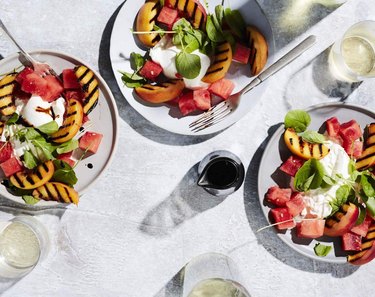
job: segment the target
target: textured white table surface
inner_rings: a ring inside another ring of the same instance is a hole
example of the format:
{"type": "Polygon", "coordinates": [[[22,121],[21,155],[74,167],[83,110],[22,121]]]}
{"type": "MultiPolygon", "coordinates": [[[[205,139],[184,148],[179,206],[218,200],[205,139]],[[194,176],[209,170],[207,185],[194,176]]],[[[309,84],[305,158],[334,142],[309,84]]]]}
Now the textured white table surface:
{"type": "MultiPolygon", "coordinates": [[[[227,130],[210,137],[186,137],[173,134],[160,129],[145,120],[127,104],[115,83],[109,59],[109,41],[114,19],[122,0],[50,0],[0,0],[0,17],[27,50],[44,48],[59,50],[78,57],[93,65],[107,81],[115,95],[119,110],[119,142],[114,162],[96,184],[82,197],[79,207],[36,212],[36,216],[48,226],[51,237],[51,249],[48,257],[27,276],[17,281],[0,280],[0,295],[6,297],[45,296],[102,296],[155,297],[180,296],[178,273],[191,258],[204,252],[215,251],[230,255],[238,264],[251,296],[371,296],[375,276],[375,262],[359,267],[326,264],[300,255],[287,246],[270,229],[256,234],[257,229],[267,223],[261,212],[256,187],[259,161],[269,133],[273,131],[272,127],[282,121],[285,113],[289,108],[307,106],[311,104],[342,99],[375,109],[375,102],[372,97],[375,87],[374,81],[365,82],[360,85],[329,83],[319,72],[319,67],[328,47],[352,24],[358,21],[375,18],[375,3],[367,0],[350,0],[339,8],[332,6],[330,0],[307,0],[259,1],[270,20],[276,40],[277,56],[281,55],[310,33],[318,36],[318,43],[295,62],[270,79],[270,83],[259,104],[255,105],[249,114],[227,130]],[[243,186],[234,194],[223,200],[213,198],[194,186],[196,164],[207,154],[218,149],[227,149],[241,157],[246,169],[246,178],[243,186]]],[[[6,37],[0,35],[0,53],[5,57],[17,50],[6,37]]],[[[19,211],[2,208],[1,219],[19,211]]],[[[1,205],[12,205],[7,200],[0,198],[1,205]]]]}

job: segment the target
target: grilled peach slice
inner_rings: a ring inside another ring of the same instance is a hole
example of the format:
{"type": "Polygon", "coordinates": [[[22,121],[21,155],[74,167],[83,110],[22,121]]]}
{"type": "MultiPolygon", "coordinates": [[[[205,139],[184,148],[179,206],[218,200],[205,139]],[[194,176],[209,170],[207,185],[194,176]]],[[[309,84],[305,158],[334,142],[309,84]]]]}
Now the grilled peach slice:
{"type": "Polygon", "coordinates": [[[74,99],[69,99],[67,103],[67,108],[65,118],[62,125],[59,130],[51,135],[51,140],[56,143],[62,143],[67,141],[71,139],[76,135],[80,128],[82,124],[83,118],[83,109],[81,104],[78,100],[74,99]]]}
{"type": "Polygon", "coordinates": [[[372,222],[372,223],[369,228],[366,236],[362,238],[361,251],[358,252],[354,254],[350,255],[347,256],[347,261],[352,264],[355,265],[361,265],[365,264],[369,262],[375,258],[375,222],[372,222]]]}
{"type": "Polygon", "coordinates": [[[53,200],[58,202],[67,203],[73,203],[77,205],[79,201],[79,197],[77,192],[71,187],[59,182],[48,182],[43,185],[38,187],[32,192],[32,196],[36,198],[46,200],[48,201],[53,200]]]}
{"type": "MultiPolygon", "coordinates": [[[[146,2],[140,9],[137,15],[136,20],[135,28],[137,32],[146,32],[153,31],[156,20],[160,10],[160,5],[159,0],[151,0],[153,1],[146,2]]],[[[137,35],[140,42],[147,47],[153,47],[160,39],[160,35],[157,33],[147,33],[145,34],[139,34],[137,35]]]]}
{"type": "Polygon", "coordinates": [[[191,23],[194,28],[199,29],[199,28],[203,30],[205,27],[207,15],[206,11],[204,7],[199,1],[200,0],[166,0],[166,5],[169,7],[177,9],[181,15],[185,15],[187,18],[191,23]]]}
{"type": "Polygon", "coordinates": [[[367,128],[367,138],[365,143],[366,147],[362,154],[356,161],[356,169],[359,170],[363,170],[368,168],[374,165],[375,163],[375,123],[371,123],[367,128]]]}
{"type": "Polygon", "coordinates": [[[34,170],[30,171],[22,171],[16,173],[10,177],[10,181],[15,187],[26,190],[30,189],[34,189],[44,184],[49,181],[52,177],[54,173],[54,166],[52,161],[48,161],[37,166],[34,170]]]}
{"type": "Polygon", "coordinates": [[[83,106],[83,113],[88,114],[94,109],[98,102],[99,96],[99,89],[98,82],[96,78],[94,73],[84,65],[79,65],[81,66],[76,66],[74,70],[79,83],[84,93],[83,106]]]}
{"type": "Polygon", "coordinates": [[[320,159],[326,156],[330,151],[328,147],[323,144],[314,143],[315,144],[304,141],[292,128],[287,128],[284,134],[284,140],[286,145],[291,152],[295,155],[301,158],[306,159],[312,159],[310,158],[320,159]]]}
{"type": "Polygon", "coordinates": [[[359,214],[358,208],[355,204],[351,203],[346,203],[341,206],[340,210],[335,213],[332,217],[326,219],[324,231],[324,235],[333,237],[340,236],[348,232],[355,224],[359,214]]]}
{"type": "Polygon", "coordinates": [[[261,33],[256,27],[252,26],[247,26],[246,32],[248,44],[251,50],[250,60],[249,58],[251,70],[252,75],[256,75],[260,73],[263,69],[266,64],[268,56],[268,46],[267,42],[264,37],[261,33]]]}
{"type": "Polygon", "coordinates": [[[6,116],[9,115],[13,114],[16,110],[16,108],[13,99],[13,93],[15,86],[16,81],[15,80],[17,73],[12,73],[8,74],[0,80],[0,110],[1,114],[6,116]]]}
{"type": "Polygon", "coordinates": [[[179,96],[183,90],[185,86],[183,80],[172,80],[163,83],[153,84],[147,84],[140,87],[135,88],[135,92],[137,93],[139,97],[146,101],[153,103],[161,103],[169,101],[179,96]]]}
{"type": "Polygon", "coordinates": [[[232,50],[231,46],[229,42],[224,42],[220,44],[219,44],[215,50],[215,55],[213,59],[213,62],[208,69],[205,75],[202,79],[202,81],[208,83],[212,83],[224,77],[226,74],[231,64],[232,60],[232,50]]]}

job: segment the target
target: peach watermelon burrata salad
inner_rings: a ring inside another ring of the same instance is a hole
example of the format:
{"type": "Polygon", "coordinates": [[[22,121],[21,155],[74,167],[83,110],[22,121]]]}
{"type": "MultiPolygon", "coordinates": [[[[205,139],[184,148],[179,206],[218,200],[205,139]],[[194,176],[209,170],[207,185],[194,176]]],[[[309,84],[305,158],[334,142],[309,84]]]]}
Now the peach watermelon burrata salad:
{"type": "Polygon", "coordinates": [[[254,26],[246,24],[240,12],[220,5],[216,6],[212,14],[207,13],[204,5],[197,0],[151,0],[143,4],[138,12],[135,22],[135,35],[142,47],[147,49],[146,54],[131,53],[130,57],[132,72],[121,72],[123,82],[127,87],[134,88],[135,92],[140,99],[152,104],[169,103],[173,105],[178,105],[180,111],[183,116],[196,112],[208,110],[214,103],[227,99],[235,88],[234,82],[225,77],[232,63],[248,65],[251,75],[257,75],[264,67],[267,61],[268,53],[268,46],[264,37],[258,29],[254,26]]]}
{"type": "MultiPolygon", "coordinates": [[[[279,230],[295,228],[297,237],[319,240],[322,236],[333,237],[341,237],[341,248],[347,255],[347,262],[356,265],[360,265],[370,262],[375,256],[375,177],[373,171],[375,163],[375,123],[368,124],[363,133],[359,124],[354,120],[340,124],[339,119],[333,117],[326,120],[324,134],[307,129],[311,120],[310,116],[307,112],[300,110],[294,110],[287,113],[285,120],[284,142],[291,154],[288,159],[278,168],[291,178],[290,188],[281,188],[275,185],[269,188],[265,196],[265,203],[271,207],[269,215],[275,226],[279,230]]],[[[313,247],[317,256],[327,256],[332,247],[318,243],[313,247]]]]}
{"type": "Polygon", "coordinates": [[[79,65],[72,69],[64,69],[59,78],[52,75],[40,76],[32,68],[26,67],[19,72],[15,70],[6,74],[2,75],[0,82],[0,111],[1,115],[0,124],[0,166],[2,170],[2,183],[12,195],[20,196],[28,204],[34,204],[41,200],[78,204],[79,195],[74,188],[77,178],[74,170],[79,161],[74,157],[78,155],[82,158],[88,153],[96,153],[102,138],[101,134],[85,130],[90,124],[88,115],[97,105],[99,97],[99,89],[98,82],[93,72],[84,65],[79,65]]]}

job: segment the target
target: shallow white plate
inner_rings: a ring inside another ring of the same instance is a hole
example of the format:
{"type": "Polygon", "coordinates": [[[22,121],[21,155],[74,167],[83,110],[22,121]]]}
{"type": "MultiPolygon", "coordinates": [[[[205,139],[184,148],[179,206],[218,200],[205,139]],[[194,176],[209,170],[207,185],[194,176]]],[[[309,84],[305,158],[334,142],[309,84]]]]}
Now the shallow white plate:
{"type": "MultiPolygon", "coordinates": [[[[124,3],[117,16],[113,27],[110,45],[110,55],[112,68],[117,82],[123,95],[132,107],[148,120],[154,124],[164,129],[175,133],[187,135],[201,135],[214,133],[226,128],[236,122],[248,112],[260,100],[267,83],[264,83],[245,95],[238,109],[224,120],[217,124],[202,131],[195,133],[191,132],[188,126],[198,115],[193,115],[182,117],[177,107],[172,107],[166,104],[152,105],[146,102],[142,102],[134,98],[133,89],[124,86],[119,71],[133,72],[130,66],[130,53],[135,52],[145,54],[136,44],[135,40],[130,30],[133,26],[134,21],[139,9],[145,2],[132,0],[124,3]]],[[[256,25],[266,37],[269,47],[269,56],[268,65],[270,64],[274,51],[274,41],[271,28],[264,14],[255,0],[239,0],[235,1],[231,1],[231,8],[240,10],[247,24],[256,25]]],[[[243,88],[246,84],[250,82],[250,70],[249,66],[245,66],[239,67],[238,65],[231,68],[227,77],[233,80],[236,84],[235,92],[243,88]]],[[[213,11],[215,6],[221,3],[221,0],[209,1],[210,10],[213,11]]]]}
{"type": "MultiPolygon", "coordinates": [[[[291,154],[285,145],[283,139],[284,125],[281,125],[271,138],[263,154],[260,165],[258,180],[258,190],[261,207],[264,214],[269,221],[270,208],[265,205],[264,198],[267,191],[270,187],[278,184],[281,187],[289,187],[289,179],[286,174],[277,169],[291,154]]],[[[283,232],[277,232],[275,227],[274,229],[280,238],[293,249],[300,253],[313,259],[331,263],[346,263],[346,257],[340,247],[341,242],[340,238],[334,238],[324,237],[317,240],[300,239],[295,236],[295,230],[283,232]],[[325,245],[329,245],[334,247],[327,257],[319,257],[315,255],[313,248],[318,241],[325,245]]],[[[319,130],[326,120],[334,116],[338,118],[339,122],[343,123],[355,119],[360,125],[362,129],[368,124],[374,122],[375,117],[375,113],[371,111],[359,106],[341,103],[329,103],[313,106],[307,110],[310,115],[312,120],[309,129],[314,130],[319,130]]]]}
{"type": "MultiPolygon", "coordinates": [[[[114,153],[117,142],[118,130],[117,122],[118,114],[116,103],[109,88],[101,76],[95,72],[91,66],[76,58],[60,52],[45,50],[31,52],[31,55],[37,60],[49,63],[57,73],[61,73],[64,68],[72,68],[76,65],[85,65],[93,71],[98,79],[100,92],[99,101],[96,107],[89,115],[90,120],[93,124],[87,130],[103,134],[103,138],[97,153],[84,158],[77,166],[75,170],[78,180],[77,184],[74,187],[81,195],[93,184],[109,165],[114,153]]],[[[22,65],[18,59],[19,55],[15,54],[0,60],[0,73],[6,73],[22,65]]],[[[17,197],[9,193],[4,186],[0,186],[0,195],[20,203],[24,203],[21,197],[17,197]]],[[[55,202],[49,202],[41,200],[35,206],[44,206],[58,204],[55,202]]]]}

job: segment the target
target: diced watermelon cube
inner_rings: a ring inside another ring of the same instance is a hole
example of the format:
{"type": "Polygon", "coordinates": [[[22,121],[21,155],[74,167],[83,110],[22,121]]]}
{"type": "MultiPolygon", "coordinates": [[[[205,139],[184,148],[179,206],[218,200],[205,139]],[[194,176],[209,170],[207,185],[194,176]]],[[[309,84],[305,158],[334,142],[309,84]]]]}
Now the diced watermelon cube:
{"type": "Polygon", "coordinates": [[[0,142],[0,163],[7,161],[12,155],[13,150],[12,145],[8,142],[0,142]]]}
{"type": "Polygon", "coordinates": [[[18,172],[23,170],[23,167],[16,157],[13,156],[6,161],[0,164],[0,166],[4,173],[6,177],[8,177],[18,172]]]}
{"type": "Polygon", "coordinates": [[[325,221],[324,219],[314,219],[312,220],[304,220],[301,222],[297,224],[297,236],[301,238],[317,238],[323,236],[324,233],[325,221]]]}
{"type": "Polygon", "coordinates": [[[346,142],[350,143],[356,140],[360,137],[362,136],[362,131],[359,125],[355,120],[351,120],[351,121],[341,124],[340,127],[339,133],[341,137],[342,137],[344,142],[346,142]]]}
{"type": "Polygon", "coordinates": [[[88,151],[95,154],[97,151],[101,142],[103,135],[99,133],[91,132],[87,131],[79,140],[79,148],[85,151],[87,150],[88,151]]]}
{"type": "Polygon", "coordinates": [[[289,188],[281,188],[277,186],[274,186],[269,188],[266,194],[266,200],[271,203],[277,206],[285,206],[287,201],[291,200],[292,190],[289,188]]]}
{"type": "Polygon", "coordinates": [[[85,97],[84,93],[80,90],[67,90],[69,91],[65,91],[65,96],[66,100],[73,99],[79,100],[79,101],[83,102],[84,97],[85,97]]]}
{"type": "Polygon", "coordinates": [[[64,153],[57,156],[57,159],[64,161],[70,165],[72,168],[75,164],[75,161],[71,159],[72,153],[73,152],[67,152],[69,153],[64,153]]]}
{"type": "Polygon", "coordinates": [[[184,116],[197,110],[198,110],[193,97],[193,91],[188,91],[180,96],[180,98],[178,102],[179,108],[183,116],[184,116]]]}
{"type": "Polygon", "coordinates": [[[139,72],[140,75],[145,78],[150,80],[154,80],[162,73],[163,69],[160,65],[150,60],[147,60],[139,72]]]}
{"type": "Polygon", "coordinates": [[[326,129],[328,136],[332,137],[336,137],[339,133],[340,128],[340,124],[337,118],[335,117],[331,117],[330,119],[326,120],[325,125],[326,123],[326,129]]]}
{"type": "Polygon", "coordinates": [[[230,80],[223,78],[213,83],[208,89],[211,93],[220,97],[224,99],[224,100],[228,98],[231,94],[234,89],[235,86],[233,82],[230,80]]]}
{"type": "Polygon", "coordinates": [[[283,207],[281,208],[275,208],[270,210],[270,216],[273,222],[276,223],[282,223],[274,226],[279,230],[282,230],[291,228],[295,227],[295,223],[293,219],[293,216],[289,213],[287,208],[283,207]]]}
{"type": "Polygon", "coordinates": [[[354,233],[364,237],[366,236],[370,225],[371,225],[372,219],[371,217],[367,216],[366,216],[365,220],[359,225],[352,227],[350,231],[354,233]]]}
{"type": "Polygon", "coordinates": [[[162,24],[164,24],[168,28],[172,28],[178,16],[178,11],[175,9],[165,6],[163,6],[157,18],[157,21],[162,24]]]}
{"type": "Polygon", "coordinates": [[[296,156],[292,155],[280,166],[280,170],[284,172],[289,175],[294,177],[297,172],[302,166],[304,163],[306,161],[296,156]]]}
{"type": "Polygon", "coordinates": [[[348,232],[343,235],[342,236],[342,249],[345,251],[361,251],[362,249],[361,247],[362,239],[360,235],[350,232],[348,232]]]}
{"type": "Polygon", "coordinates": [[[44,95],[45,96],[40,96],[46,101],[51,102],[60,97],[64,89],[62,85],[58,79],[54,76],[50,75],[48,75],[43,78],[47,81],[47,89],[44,95]]]}
{"type": "Polygon", "coordinates": [[[84,124],[89,121],[90,121],[89,116],[85,114],[83,116],[82,124],[84,124]]]}
{"type": "Polygon", "coordinates": [[[300,214],[305,207],[305,205],[302,194],[301,194],[297,192],[295,193],[293,193],[291,199],[285,203],[287,208],[288,208],[289,213],[294,217],[300,214]]]}
{"type": "Polygon", "coordinates": [[[64,89],[80,89],[81,87],[78,80],[76,75],[74,69],[64,69],[62,73],[62,75],[63,85],[64,89]]]}
{"type": "Polygon", "coordinates": [[[243,64],[247,64],[248,63],[251,52],[251,49],[245,46],[240,43],[236,43],[234,54],[232,58],[235,61],[243,64]]]}
{"type": "Polygon", "coordinates": [[[363,147],[363,142],[359,140],[353,141],[355,142],[344,141],[342,145],[347,154],[352,157],[356,159],[358,158],[362,155],[363,147]]]}
{"type": "Polygon", "coordinates": [[[29,67],[25,67],[20,73],[19,72],[16,78],[16,81],[20,84],[22,84],[23,81],[27,75],[34,72],[34,70],[33,69],[29,67]]]}
{"type": "Polygon", "coordinates": [[[43,97],[46,94],[48,82],[43,78],[39,75],[33,72],[26,75],[25,76],[22,81],[21,87],[22,91],[43,97]]]}
{"type": "Polygon", "coordinates": [[[205,111],[211,108],[211,96],[210,92],[206,89],[199,89],[193,91],[193,99],[195,103],[196,107],[204,111],[205,111]]]}

